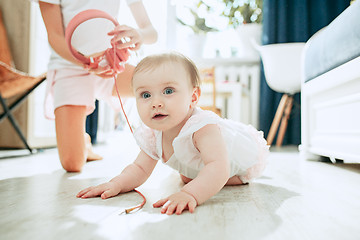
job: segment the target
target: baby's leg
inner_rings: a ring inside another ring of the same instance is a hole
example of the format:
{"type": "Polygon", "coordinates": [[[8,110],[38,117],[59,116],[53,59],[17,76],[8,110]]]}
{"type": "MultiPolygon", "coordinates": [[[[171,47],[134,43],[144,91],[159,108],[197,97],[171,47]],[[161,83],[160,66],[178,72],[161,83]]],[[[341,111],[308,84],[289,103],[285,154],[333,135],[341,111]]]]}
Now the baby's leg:
{"type": "Polygon", "coordinates": [[[185,177],[184,175],[180,174],[182,181],[186,184],[189,182],[193,180],[193,179],[185,177]]]}
{"type": "Polygon", "coordinates": [[[66,171],[73,172],[79,172],[82,168],[86,161],[88,157],[88,150],[86,144],[85,122],[86,120],[86,107],[84,106],[65,105],[60,107],[55,110],[55,118],[56,130],[57,144],[59,155],[60,161],[63,167],[66,171]]]}
{"type": "MultiPolygon", "coordinates": [[[[244,184],[239,177],[240,176],[234,176],[230,178],[225,185],[231,186],[232,185],[240,185],[244,184]]],[[[186,184],[191,181],[193,180],[193,179],[185,177],[184,175],[180,174],[182,181],[186,184]]]]}
{"type": "Polygon", "coordinates": [[[235,175],[236,176],[231,177],[227,182],[225,185],[229,186],[234,185],[240,185],[245,184],[241,181],[240,177],[235,175]]]}

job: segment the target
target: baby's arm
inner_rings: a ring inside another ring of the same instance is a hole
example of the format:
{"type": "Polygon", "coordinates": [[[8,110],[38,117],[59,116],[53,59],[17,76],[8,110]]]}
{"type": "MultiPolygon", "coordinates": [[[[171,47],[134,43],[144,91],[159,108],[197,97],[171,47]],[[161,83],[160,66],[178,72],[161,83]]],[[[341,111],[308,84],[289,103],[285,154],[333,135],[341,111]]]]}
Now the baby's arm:
{"type": "Polygon", "coordinates": [[[139,154],[134,162],[126,167],[121,173],[121,174],[115,177],[108,182],[100,185],[87,188],[81,191],[77,195],[77,197],[82,198],[87,198],[91,197],[100,196],[104,199],[118,195],[119,193],[128,192],[141,185],[146,181],[151,174],[157,162],[142,151],[141,150],[139,154]]]}
{"type": "Polygon", "coordinates": [[[230,165],[228,161],[228,157],[225,142],[219,128],[215,125],[207,125],[194,134],[194,144],[200,152],[205,166],[199,173],[197,177],[185,185],[180,192],[174,194],[167,198],[161,200],[154,204],[154,207],[158,207],[163,206],[161,213],[173,214],[172,213],[180,214],[187,206],[192,213],[196,206],[204,202],[221,190],[229,179],[230,169],[230,165]]]}

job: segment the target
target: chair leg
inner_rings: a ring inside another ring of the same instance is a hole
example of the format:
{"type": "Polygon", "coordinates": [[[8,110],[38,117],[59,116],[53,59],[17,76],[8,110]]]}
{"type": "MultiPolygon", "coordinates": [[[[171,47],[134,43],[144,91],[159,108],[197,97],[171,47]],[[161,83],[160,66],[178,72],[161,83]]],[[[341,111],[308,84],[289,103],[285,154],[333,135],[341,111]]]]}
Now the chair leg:
{"type": "Polygon", "coordinates": [[[293,103],[293,97],[292,95],[288,97],[288,100],[285,109],[284,114],[282,118],[276,143],[276,146],[280,147],[282,144],[286,130],[288,124],[288,120],[292,109],[293,103]]]}
{"type": "Polygon", "coordinates": [[[16,121],[13,117],[10,111],[11,111],[7,106],[3,98],[0,95],[0,101],[4,111],[5,112],[7,113],[7,116],[10,122],[13,126],[15,130],[18,134],[18,136],[19,136],[26,147],[30,152],[31,154],[32,152],[32,150],[28,144],[22,132],[21,131],[19,126],[16,121]]]}
{"type": "Polygon", "coordinates": [[[269,133],[267,137],[267,144],[270,145],[271,145],[273,141],[280,123],[280,121],[284,112],[285,107],[289,97],[287,94],[283,94],[279,104],[277,110],[270,128],[269,133]]]}

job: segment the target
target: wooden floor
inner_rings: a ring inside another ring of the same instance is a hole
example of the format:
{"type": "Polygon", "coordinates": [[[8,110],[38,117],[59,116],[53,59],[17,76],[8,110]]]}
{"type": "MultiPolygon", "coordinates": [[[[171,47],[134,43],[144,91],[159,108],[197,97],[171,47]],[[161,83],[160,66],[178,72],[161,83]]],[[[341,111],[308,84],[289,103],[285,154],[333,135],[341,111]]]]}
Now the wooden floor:
{"type": "Polygon", "coordinates": [[[141,198],[134,192],[120,195],[107,200],[95,199],[79,199],[75,197],[76,193],[85,187],[106,181],[121,171],[126,164],[133,160],[138,150],[132,136],[126,133],[117,133],[115,137],[111,137],[108,143],[96,146],[96,151],[104,156],[104,160],[87,163],[82,173],[65,173],[58,162],[56,149],[50,149],[28,156],[0,159],[0,240],[33,239],[133,239],[180,240],[242,239],[298,239],[305,240],[360,239],[360,165],[334,164],[314,161],[300,161],[296,148],[284,149],[280,151],[272,151],[264,176],[248,185],[242,186],[226,187],[214,197],[196,209],[195,213],[169,216],[160,214],[160,210],[152,208],[152,203],[161,198],[179,190],[182,184],[178,174],[166,166],[159,164],[151,177],[140,189],[149,200],[142,210],[134,214],[118,215],[124,208],[141,202],[141,198]]]}

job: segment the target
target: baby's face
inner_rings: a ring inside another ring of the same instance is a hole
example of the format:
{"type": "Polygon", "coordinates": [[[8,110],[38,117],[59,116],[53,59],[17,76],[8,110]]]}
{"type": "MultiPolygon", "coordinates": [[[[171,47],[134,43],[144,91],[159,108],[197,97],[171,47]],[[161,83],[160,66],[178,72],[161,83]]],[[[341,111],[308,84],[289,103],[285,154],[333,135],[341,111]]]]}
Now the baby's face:
{"type": "Polygon", "coordinates": [[[189,77],[183,66],[179,63],[165,63],[153,70],[145,72],[140,72],[135,75],[133,79],[133,88],[136,99],[137,107],[141,120],[149,127],[160,131],[164,131],[182,127],[191,113],[190,111],[194,92],[194,89],[191,85],[189,77]]]}

